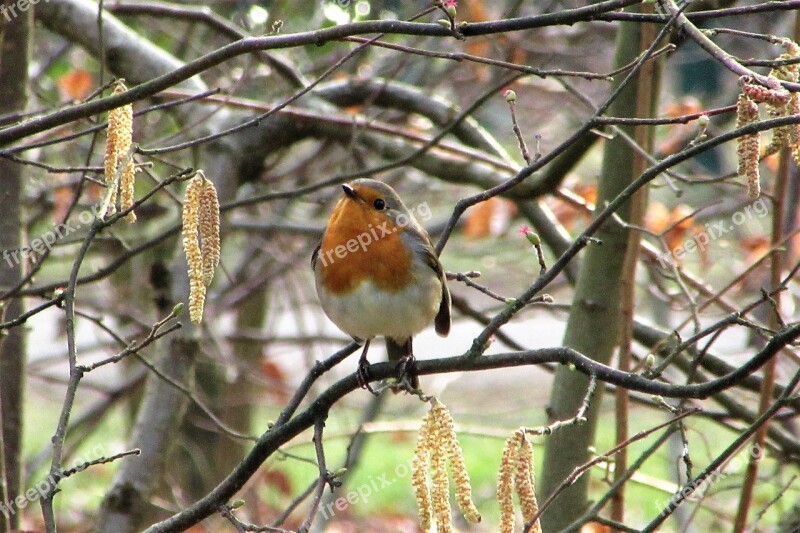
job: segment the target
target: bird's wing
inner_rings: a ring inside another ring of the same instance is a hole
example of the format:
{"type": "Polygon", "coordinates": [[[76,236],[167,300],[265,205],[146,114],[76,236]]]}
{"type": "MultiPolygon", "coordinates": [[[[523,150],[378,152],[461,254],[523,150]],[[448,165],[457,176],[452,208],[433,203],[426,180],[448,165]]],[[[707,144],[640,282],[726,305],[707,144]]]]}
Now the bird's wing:
{"type": "Polygon", "coordinates": [[[422,254],[424,262],[434,270],[439,278],[442,288],[442,293],[439,308],[434,322],[435,330],[440,336],[448,336],[451,324],[451,299],[444,272],[442,265],[435,253],[434,248],[428,235],[423,229],[410,225],[405,229],[405,233],[409,235],[411,241],[416,250],[422,254]]]}

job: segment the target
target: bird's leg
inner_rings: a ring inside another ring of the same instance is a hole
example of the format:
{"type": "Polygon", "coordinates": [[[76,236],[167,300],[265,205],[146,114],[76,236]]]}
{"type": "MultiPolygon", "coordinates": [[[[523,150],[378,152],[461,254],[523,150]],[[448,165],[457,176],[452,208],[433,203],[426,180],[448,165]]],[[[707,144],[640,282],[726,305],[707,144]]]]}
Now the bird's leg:
{"type": "Polygon", "coordinates": [[[369,368],[370,364],[367,358],[368,349],[370,344],[370,339],[366,339],[359,361],[357,372],[357,380],[360,387],[367,389],[371,394],[378,395],[369,384],[369,368]]]}
{"type": "Polygon", "coordinates": [[[412,392],[419,388],[419,380],[415,369],[416,360],[413,354],[412,340],[410,337],[406,342],[404,346],[405,355],[399,359],[397,367],[399,381],[403,384],[408,386],[408,389],[412,392]]]}

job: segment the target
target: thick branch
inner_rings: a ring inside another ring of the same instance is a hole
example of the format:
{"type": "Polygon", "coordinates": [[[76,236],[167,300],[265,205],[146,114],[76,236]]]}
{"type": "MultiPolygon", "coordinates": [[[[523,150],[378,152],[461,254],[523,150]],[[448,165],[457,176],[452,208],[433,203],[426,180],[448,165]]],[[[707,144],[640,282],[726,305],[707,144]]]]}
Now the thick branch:
{"type": "MultiPolygon", "coordinates": [[[[353,35],[374,34],[422,35],[444,37],[452,37],[452,32],[440,25],[392,20],[380,20],[345,24],[319,30],[282,35],[242,39],[213,51],[197,59],[121,94],[66,108],[0,131],[0,146],[27,136],[64,124],[103,112],[154,95],[163,90],[176,85],[202,72],[227,60],[245,54],[262,50],[279,49],[310,45],[319,45],[353,35]]],[[[461,29],[465,36],[495,34],[561,24],[571,24],[592,19],[599,14],[637,3],[640,0],[608,0],[581,8],[543,15],[483,23],[471,24],[461,29]]],[[[65,3],[80,0],[60,0],[65,3]]]]}
{"type": "MultiPolygon", "coordinates": [[[[775,335],[759,353],[735,371],[722,377],[702,384],[686,385],[673,385],[622,372],[596,362],[572,350],[565,348],[553,348],[476,357],[465,355],[457,357],[420,361],[416,365],[416,373],[422,375],[467,371],[474,371],[557,362],[563,364],[573,364],[576,370],[585,374],[597,376],[597,379],[633,390],[668,397],[693,398],[704,398],[733,386],[746,376],[757,370],[787,344],[800,337],[800,323],[775,335]]],[[[256,471],[263,462],[281,446],[313,425],[322,413],[328,412],[333,405],[348,394],[360,388],[355,373],[333,384],[325,391],[306,409],[284,423],[276,425],[261,436],[251,451],[234,471],[204,498],[168,519],[151,526],[146,533],[182,531],[217,511],[219,505],[232,497],[256,471]]],[[[396,366],[389,362],[374,364],[370,367],[370,376],[374,381],[396,376],[396,366]]]]}

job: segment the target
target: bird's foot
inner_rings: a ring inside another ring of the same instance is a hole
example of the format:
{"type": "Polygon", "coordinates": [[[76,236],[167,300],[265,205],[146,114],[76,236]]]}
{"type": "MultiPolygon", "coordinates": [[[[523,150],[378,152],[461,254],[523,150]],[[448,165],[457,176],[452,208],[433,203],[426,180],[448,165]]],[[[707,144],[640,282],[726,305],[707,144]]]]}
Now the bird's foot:
{"type": "Polygon", "coordinates": [[[403,389],[413,394],[417,393],[419,389],[419,380],[416,374],[416,360],[412,353],[398,360],[397,369],[399,384],[398,389],[403,389]]]}
{"type": "Polygon", "coordinates": [[[371,387],[370,383],[369,368],[371,365],[367,359],[363,357],[359,362],[356,375],[358,384],[363,389],[367,390],[374,395],[378,396],[378,393],[371,387]]]}

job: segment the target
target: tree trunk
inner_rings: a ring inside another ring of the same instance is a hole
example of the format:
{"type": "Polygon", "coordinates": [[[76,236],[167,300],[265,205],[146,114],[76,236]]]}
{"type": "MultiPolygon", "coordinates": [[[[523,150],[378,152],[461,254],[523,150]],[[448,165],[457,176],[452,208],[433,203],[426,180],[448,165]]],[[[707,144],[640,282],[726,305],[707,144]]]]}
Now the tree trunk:
{"type": "MultiPolygon", "coordinates": [[[[23,402],[25,359],[24,327],[15,327],[7,331],[5,337],[0,338],[0,409],[2,454],[3,462],[0,480],[4,485],[2,505],[12,501],[22,491],[21,464],[22,408],[23,402]]],[[[26,108],[28,98],[27,85],[33,17],[33,10],[20,11],[13,0],[3,0],[4,16],[0,16],[0,102],[0,116],[22,111],[26,108]]],[[[4,252],[0,268],[0,293],[18,284],[23,275],[23,264],[11,252],[20,249],[24,229],[21,215],[22,179],[23,166],[3,158],[0,163],[0,249],[4,252]]],[[[5,308],[0,311],[0,322],[11,320],[19,316],[23,311],[22,299],[16,298],[7,301],[5,308]]],[[[19,529],[19,513],[4,510],[0,519],[0,531],[19,529]]]]}
{"type": "MultiPolygon", "coordinates": [[[[612,219],[602,226],[595,236],[602,240],[602,245],[590,245],[586,251],[576,287],[563,344],[580,352],[604,364],[608,364],[618,344],[620,327],[620,296],[621,274],[627,246],[628,232],[616,221],[612,219]]],[[[588,448],[593,445],[603,390],[602,384],[598,384],[598,388],[587,414],[586,424],[566,427],[546,441],[541,487],[542,499],[554,492],[576,467],[589,459],[588,448]]],[[[633,179],[633,151],[623,138],[617,136],[606,142],[601,173],[599,180],[597,205],[602,206],[617,196],[633,179]]],[[[558,420],[573,417],[587,392],[588,380],[584,375],[561,365],[556,371],[550,402],[551,416],[558,420]]],[[[543,531],[559,531],[571,523],[577,513],[583,512],[587,505],[589,475],[584,475],[572,486],[563,492],[542,516],[543,531]]],[[[621,24],[616,46],[615,66],[621,66],[636,60],[639,51],[640,29],[638,24],[621,24]]],[[[610,108],[609,115],[623,117],[636,116],[637,84],[635,80],[629,83],[610,108]]],[[[617,211],[622,219],[629,220],[630,202],[617,211]]],[[[633,137],[632,128],[623,128],[626,133],[633,137]]],[[[625,77],[619,75],[617,83],[625,77]]]]}

